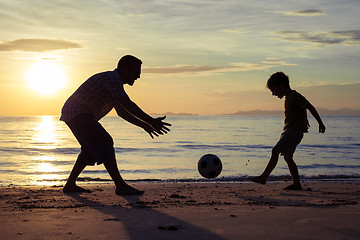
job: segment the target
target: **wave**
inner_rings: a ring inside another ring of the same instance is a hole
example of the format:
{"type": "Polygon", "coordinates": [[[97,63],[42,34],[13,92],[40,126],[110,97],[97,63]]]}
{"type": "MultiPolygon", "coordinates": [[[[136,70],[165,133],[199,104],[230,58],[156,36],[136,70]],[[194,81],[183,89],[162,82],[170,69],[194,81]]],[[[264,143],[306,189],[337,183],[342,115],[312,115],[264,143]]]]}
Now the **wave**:
{"type": "Polygon", "coordinates": [[[19,148],[21,147],[6,147],[0,148],[0,153],[3,154],[25,154],[23,153],[29,154],[40,151],[44,153],[65,154],[63,155],[72,154],[78,154],[80,150],[80,148],[45,148],[48,146],[44,145],[40,145],[36,147],[19,148]]]}
{"type": "Polygon", "coordinates": [[[347,165],[329,164],[312,164],[310,165],[299,165],[298,168],[305,169],[322,169],[327,168],[331,169],[346,168],[356,169],[360,169],[360,165],[347,165]]]}
{"type": "MultiPolygon", "coordinates": [[[[29,154],[34,153],[41,152],[45,154],[50,154],[48,153],[54,154],[71,155],[80,153],[80,147],[69,148],[63,147],[65,148],[46,148],[49,146],[45,145],[39,145],[35,147],[27,147],[23,148],[17,147],[6,147],[0,148],[0,154],[7,154],[11,155],[16,154],[29,154]]],[[[129,148],[115,147],[115,152],[123,153],[126,152],[174,152],[181,151],[179,148],[178,150],[171,148],[129,148]]]]}
{"type": "Polygon", "coordinates": [[[322,144],[303,144],[299,145],[300,147],[305,148],[313,148],[334,149],[354,149],[358,150],[360,146],[360,144],[353,143],[355,144],[330,144],[326,145],[322,144]]]}
{"type": "MultiPolygon", "coordinates": [[[[184,143],[182,144],[170,145],[167,147],[140,147],[136,148],[122,147],[115,147],[115,152],[119,153],[144,152],[149,153],[154,152],[169,153],[180,152],[186,150],[201,150],[208,149],[226,151],[238,151],[247,152],[256,150],[260,149],[269,150],[273,148],[273,145],[257,144],[231,144],[227,143],[221,144],[194,144],[185,141],[181,142],[180,141],[176,143],[184,143]]],[[[45,145],[36,145],[38,146],[20,147],[4,147],[0,148],[0,154],[4,155],[23,154],[31,154],[40,152],[46,154],[77,155],[80,151],[80,147],[56,147],[52,148],[45,145]]],[[[318,148],[322,149],[326,149],[327,152],[332,150],[337,151],[340,149],[343,151],[350,151],[354,150],[358,151],[360,144],[327,144],[329,145],[321,144],[302,144],[297,148],[302,149],[314,149],[318,148]]]]}
{"type": "Polygon", "coordinates": [[[231,150],[235,150],[235,151],[239,150],[243,151],[246,149],[271,149],[272,147],[273,146],[265,145],[243,145],[219,144],[215,144],[211,145],[207,144],[186,144],[182,145],[177,145],[177,147],[188,149],[212,149],[231,150]]]}
{"type": "MultiPolygon", "coordinates": [[[[153,178],[133,179],[125,180],[128,182],[206,182],[221,182],[228,183],[233,182],[231,183],[244,182],[251,182],[248,180],[248,176],[233,176],[231,177],[222,177],[213,179],[197,178],[177,178],[169,179],[153,178]]],[[[322,175],[306,176],[308,177],[302,176],[300,177],[302,181],[306,182],[307,181],[352,181],[350,180],[359,181],[360,179],[360,174],[350,175],[344,175],[338,174],[340,175],[322,175]]],[[[80,182],[94,183],[105,182],[112,183],[112,180],[110,178],[90,177],[79,177],[77,181],[80,182]]],[[[288,181],[292,181],[290,176],[286,175],[281,175],[277,176],[271,176],[266,180],[269,182],[288,181]]],[[[40,181],[55,182],[62,181],[66,181],[66,179],[45,179],[40,181]]]]}

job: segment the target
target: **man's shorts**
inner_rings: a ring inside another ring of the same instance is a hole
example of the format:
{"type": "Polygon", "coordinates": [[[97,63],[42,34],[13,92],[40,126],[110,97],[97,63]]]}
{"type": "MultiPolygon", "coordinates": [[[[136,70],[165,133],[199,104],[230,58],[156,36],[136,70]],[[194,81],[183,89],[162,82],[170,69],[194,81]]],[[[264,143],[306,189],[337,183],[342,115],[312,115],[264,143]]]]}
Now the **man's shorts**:
{"type": "Polygon", "coordinates": [[[114,145],[112,137],[109,134],[102,126],[99,122],[95,120],[91,114],[80,114],[80,115],[71,120],[66,123],[69,127],[80,144],[81,146],[81,152],[78,157],[78,161],[85,163],[87,165],[95,165],[95,163],[100,164],[106,160],[111,158],[115,158],[115,151],[113,145],[114,145]]]}
{"type": "Polygon", "coordinates": [[[275,148],[284,156],[293,156],[294,152],[295,152],[296,148],[300,143],[303,137],[303,133],[299,132],[286,131],[282,133],[280,138],[274,148],[275,148]]]}

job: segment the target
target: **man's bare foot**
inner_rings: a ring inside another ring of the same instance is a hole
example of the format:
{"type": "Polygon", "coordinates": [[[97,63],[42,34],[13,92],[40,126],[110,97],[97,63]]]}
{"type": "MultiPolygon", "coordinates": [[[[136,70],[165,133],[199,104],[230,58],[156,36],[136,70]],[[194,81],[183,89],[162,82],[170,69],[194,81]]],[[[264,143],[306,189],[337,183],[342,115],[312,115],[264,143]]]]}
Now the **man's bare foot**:
{"type": "Polygon", "coordinates": [[[90,193],[91,191],[92,190],[88,190],[83,188],[76,185],[65,185],[63,189],[63,192],[66,193],[74,193],[85,192],[90,193]]]}
{"type": "Polygon", "coordinates": [[[125,185],[120,188],[117,188],[115,192],[118,195],[140,195],[144,193],[144,191],[142,191],[135,189],[135,188],[128,185],[125,185]]]}
{"type": "Polygon", "coordinates": [[[302,190],[302,188],[301,184],[293,184],[291,185],[290,185],[284,188],[283,190],[302,190]]]}
{"type": "Polygon", "coordinates": [[[250,177],[248,178],[250,181],[264,185],[266,184],[266,179],[264,179],[259,176],[257,177],[250,177]]]}

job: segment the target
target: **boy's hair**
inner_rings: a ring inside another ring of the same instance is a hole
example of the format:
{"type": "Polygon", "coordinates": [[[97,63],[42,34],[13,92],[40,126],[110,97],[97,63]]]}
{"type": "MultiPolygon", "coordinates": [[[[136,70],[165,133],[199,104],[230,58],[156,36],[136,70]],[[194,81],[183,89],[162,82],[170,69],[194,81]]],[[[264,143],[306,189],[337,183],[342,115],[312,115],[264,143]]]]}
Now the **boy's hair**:
{"type": "Polygon", "coordinates": [[[269,89],[273,86],[277,86],[282,85],[286,87],[290,87],[289,82],[289,78],[285,73],[281,72],[277,72],[273,74],[272,74],[268,80],[267,83],[266,87],[269,89]]]}
{"type": "Polygon", "coordinates": [[[126,55],[122,57],[118,62],[117,68],[119,69],[123,67],[126,67],[134,65],[141,65],[142,63],[142,61],[136,57],[131,55],[126,55]]]}

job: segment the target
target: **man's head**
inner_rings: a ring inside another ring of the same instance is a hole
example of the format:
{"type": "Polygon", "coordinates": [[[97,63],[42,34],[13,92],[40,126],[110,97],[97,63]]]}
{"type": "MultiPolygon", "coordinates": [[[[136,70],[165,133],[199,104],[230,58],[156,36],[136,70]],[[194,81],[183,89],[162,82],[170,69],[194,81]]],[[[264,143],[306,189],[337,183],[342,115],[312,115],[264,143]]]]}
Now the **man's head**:
{"type": "Polygon", "coordinates": [[[133,85],[135,80],[139,78],[140,78],[142,61],[139,59],[131,55],[124,55],[119,61],[117,67],[118,70],[121,78],[124,84],[128,84],[131,86],[133,85]]]}
{"type": "Polygon", "coordinates": [[[269,90],[271,91],[274,96],[276,96],[281,99],[290,91],[289,79],[287,75],[282,72],[277,72],[273,74],[272,74],[268,80],[266,85],[269,90]]]}

